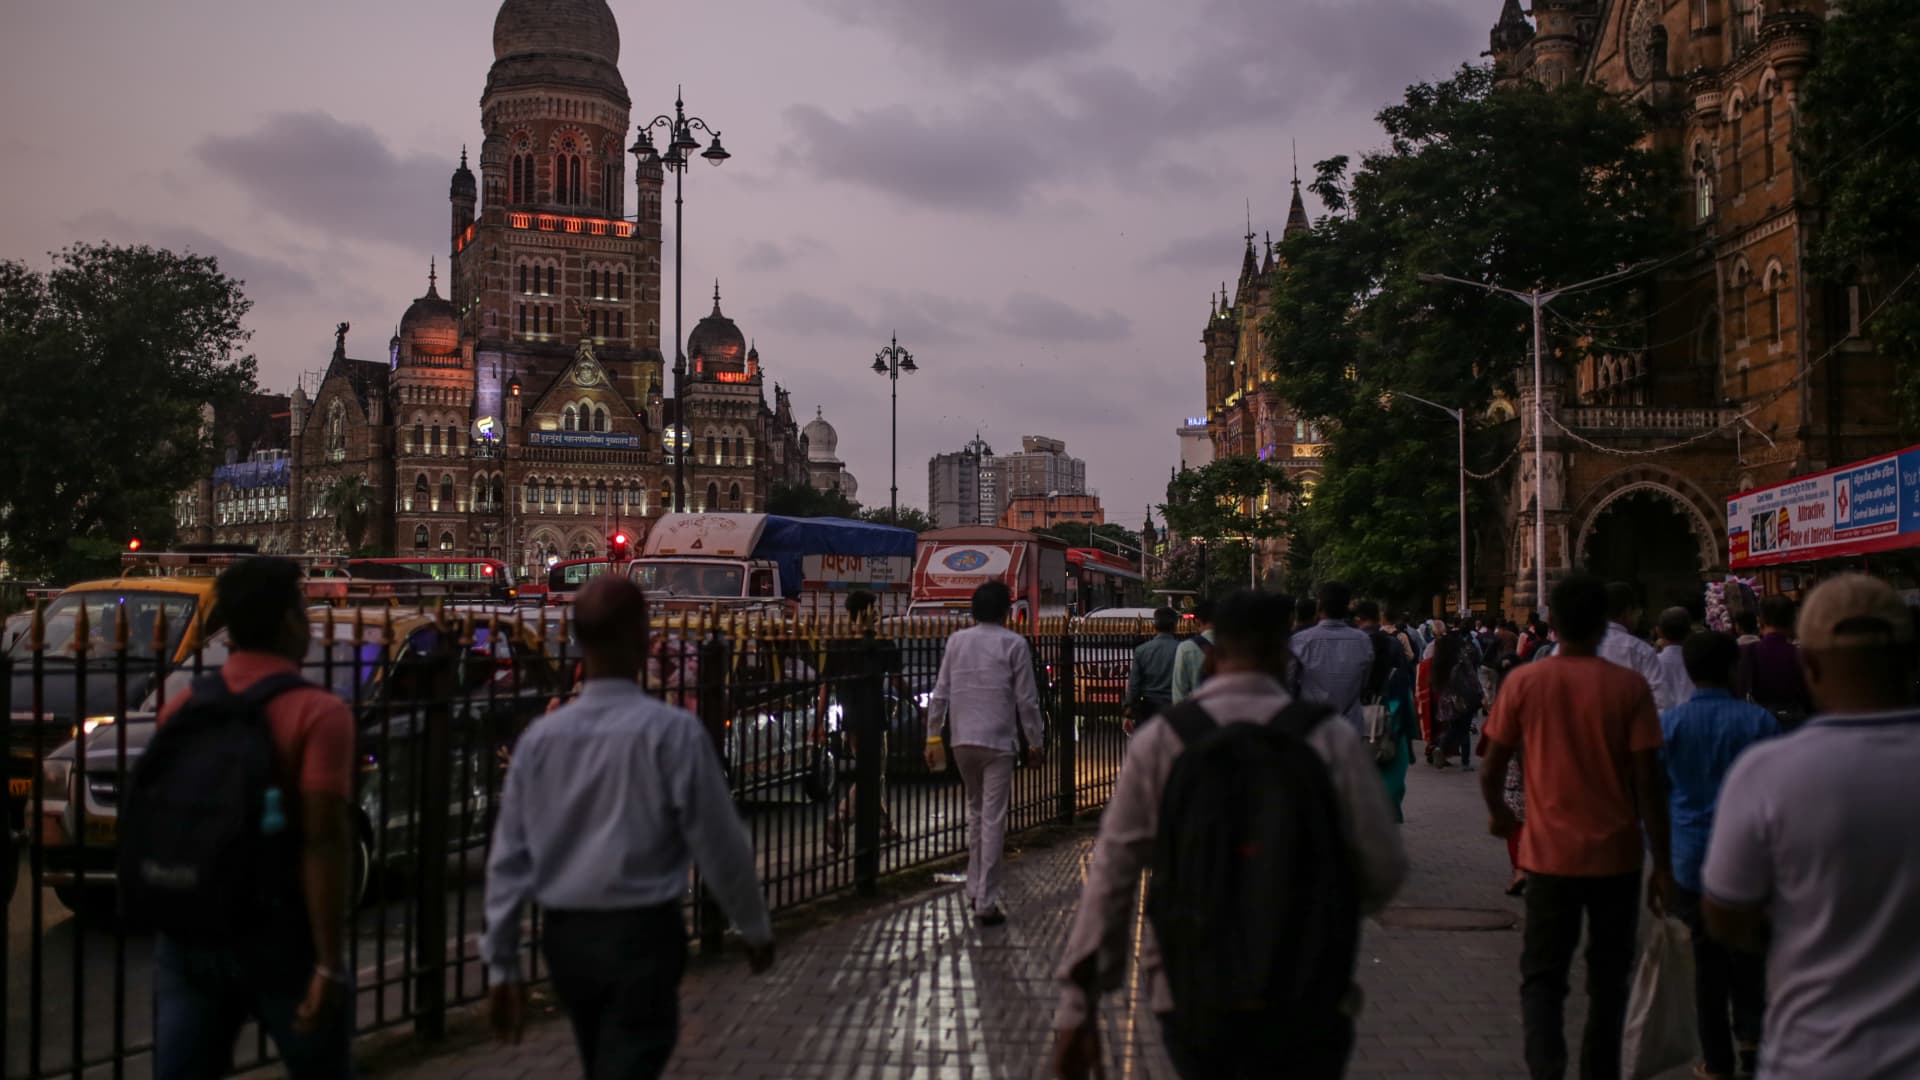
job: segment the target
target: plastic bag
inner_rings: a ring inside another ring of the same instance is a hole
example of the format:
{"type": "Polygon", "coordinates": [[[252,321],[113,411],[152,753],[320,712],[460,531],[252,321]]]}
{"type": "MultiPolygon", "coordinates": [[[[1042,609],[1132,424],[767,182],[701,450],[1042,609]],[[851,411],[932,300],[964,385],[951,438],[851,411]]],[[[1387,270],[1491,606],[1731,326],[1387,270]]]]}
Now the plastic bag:
{"type": "Polygon", "coordinates": [[[1697,1024],[1694,1003],[1694,970],[1690,934],[1685,924],[1669,915],[1643,920],[1640,957],[1631,989],[1622,1047],[1622,1080],[1646,1080],[1673,1068],[1693,1062],[1698,1048],[1697,1024]]]}

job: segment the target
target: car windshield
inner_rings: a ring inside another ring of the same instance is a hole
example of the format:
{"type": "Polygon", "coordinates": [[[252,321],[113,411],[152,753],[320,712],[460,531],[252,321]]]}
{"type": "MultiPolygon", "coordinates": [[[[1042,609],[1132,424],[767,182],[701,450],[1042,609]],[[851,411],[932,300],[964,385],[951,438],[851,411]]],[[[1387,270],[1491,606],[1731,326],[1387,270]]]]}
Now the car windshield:
{"type": "Polygon", "coordinates": [[[657,561],[643,561],[635,565],[634,577],[648,593],[679,597],[739,598],[743,596],[744,568],[738,565],[721,563],[696,563],[657,561]]]}
{"type": "MultiPolygon", "coordinates": [[[[199,599],[190,595],[170,593],[101,590],[79,592],[69,591],[53,601],[44,614],[44,648],[49,658],[78,656],[83,648],[90,659],[112,658],[118,620],[126,619],[128,654],[132,659],[155,659],[155,634],[158,623],[164,616],[166,632],[163,657],[172,658],[194,617],[199,599]],[[84,641],[79,635],[80,618],[84,611],[87,627],[84,641]]],[[[17,647],[23,652],[28,646],[25,634],[17,647]]]]}
{"type": "MultiPolygon", "coordinates": [[[[346,701],[353,701],[357,687],[364,696],[380,670],[384,647],[374,635],[375,628],[368,627],[360,640],[355,642],[352,626],[343,624],[336,627],[334,640],[328,642],[323,637],[323,628],[316,626],[302,665],[301,674],[310,681],[321,684],[346,701]]],[[[227,635],[224,631],[213,634],[189,661],[167,678],[164,687],[164,700],[171,700],[187,692],[197,674],[217,670],[229,660],[231,648],[227,635]]],[[[155,711],[163,698],[157,693],[148,699],[144,710],[155,711]]]]}

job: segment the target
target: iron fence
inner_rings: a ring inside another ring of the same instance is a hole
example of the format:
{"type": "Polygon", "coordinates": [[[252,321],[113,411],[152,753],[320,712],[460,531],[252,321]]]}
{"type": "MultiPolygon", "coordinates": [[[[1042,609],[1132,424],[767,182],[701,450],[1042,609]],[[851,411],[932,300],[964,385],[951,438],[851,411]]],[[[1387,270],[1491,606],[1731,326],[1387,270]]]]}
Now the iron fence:
{"type": "MultiPolygon", "coordinates": [[[[358,727],[353,912],[347,937],[357,1034],[410,1025],[429,1040],[443,1035],[448,1009],[484,998],[488,985],[479,952],[486,843],[517,735],[577,689],[578,651],[562,612],[443,606],[429,611],[316,609],[303,674],[347,702],[358,727]]],[[[122,927],[113,877],[121,790],[167,705],[228,659],[224,632],[188,641],[169,633],[165,611],[149,626],[116,609],[110,625],[32,626],[0,662],[0,703],[11,721],[0,732],[0,755],[8,764],[7,930],[0,954],[6,1077],[148,1076],[152,1034],[151,941],[122,927]]],[[[928,703],[954,620],[888,619],[875,629],[707,614],[656,620],[646,681],[652,693],[695,712],[713,739],[754,844],[766,899],[776,912],[833,896],[874,890],[881,877],[965,852],[965,796],[955,772],[924,763],[928,703]]],[[[1015,772],[1010,832],[1068,821],[1106,802],[1124,755],[1123,698],[1133,651],[1151,628],[1104,625],[1097,633],[1060,619],[1027,630],[1046,724],[1040,763],[1015,772]]],[[[694,874],[686,894],[690,929],[704,951],[721,948],[727,926],[694,874]]],[[[530,912],[522,967],[533,980],[544,978],[541,914],[530,912]]],[[[236,1056],[242,1069],[270,1060],[265,1038],[249,1029],[236,1056]]]]}

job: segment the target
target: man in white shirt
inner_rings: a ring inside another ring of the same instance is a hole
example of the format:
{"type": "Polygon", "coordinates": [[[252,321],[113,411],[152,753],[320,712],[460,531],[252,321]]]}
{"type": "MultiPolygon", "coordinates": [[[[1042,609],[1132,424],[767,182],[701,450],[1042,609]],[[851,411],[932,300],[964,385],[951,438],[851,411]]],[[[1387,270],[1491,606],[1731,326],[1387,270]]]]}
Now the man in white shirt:
{"type": "Polygon", "coordinates": [[[1628,627],[1638,621],[1641,609],[1632,587],[1623,582],[1614,582],[1607,585],[1608,603],[1608,625],[1597,651],[1599,657],[1640,674],[1647,682],[1653,694],[1657,710],[1663,710],[1685,702],[1686,696],[1675,698],[1671,692],[1654,648],[1628,627]]]}
{"type": "MultiPolygon", "coordinates": [[[[1667,696],[1677,705],[1690,701],[1696,688],[1685,667],[1683,645],[1692,632],[1693,625],[1691,613],[1685,608],[1676,606],[1663,610],[1658,623],[1659,647],[1657,658],[1667,696]]],[[[1663,710],[1669,706],[1660,706],[1656,697],[1656,704],[1663,710]]]]}
{"type": "MultiPolygon", "coordinates": [[[[994,926],[1006,922],[1001,900],[1002,856],[1011,795],[1012,774],[1023,734],[1031,765],[1043,761],[1043,728],[1031,650],[1025,638],[1004,626],[1013,605],[1008,586],[996,581],[977,587],[971,602],[974,624],[949,638],[929,703],[928,734],[930,738],[949,725],[948,743],[964,784],[967,802],[969,860],[965,893],[981,926],[994,926]]],[[[939,756],[930,742],[927,751],[928,768],[938,768],[939,756]]]]}
{"type": "Polygon", "coordinates": [[[1828,580],[1808,597],[1799,618],[1800,657],[1817,714],[1790,735],[1747,748],[1733,765],[1720,797],[1702,875],[1704,920],[1710,933],[1730,946],[1767,954],[1767,999],[1758,1075],[1763,1080],[1809,1077],[1891,1080],[1920,1076],[1920,964],[1913,959],[1920,932],[1920,805],[1920,711],[1914,703],[1915,635],[1912,613],[1888,583],[1854,573],[1828,580]]]}

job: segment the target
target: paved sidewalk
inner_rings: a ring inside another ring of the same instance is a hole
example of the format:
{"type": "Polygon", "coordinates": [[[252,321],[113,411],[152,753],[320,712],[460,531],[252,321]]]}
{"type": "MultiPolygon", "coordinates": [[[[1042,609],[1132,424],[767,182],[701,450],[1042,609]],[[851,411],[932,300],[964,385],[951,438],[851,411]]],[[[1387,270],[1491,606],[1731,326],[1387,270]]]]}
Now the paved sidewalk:
{"type": "MultiPolygon", "coordinates": [[[[783,940],[775,971],[755,980],[737,957],[692,971],[684,985],[682,1034],[671,1077],[810,1078],[1029,1078],[1043,1075],[1054,997],[1049,974],[1071,916],[1092,836],[1079,834],[1051,846],[1020,851],[1009,865],[1010,924],[984,931],[969,920],[956,886],[949,886],[783,940]]],[[[1504,846],[1486,834],[1473,774],[1417,767],[1410,780],[1405,833],[1415,870],[1386,921],[1401,922],[1420,908],[1474,909],[1515,919],[1509,928],[1484,932],[1408,929],[1368,922],[1358,976],[1368,996],[1349,1076],[1432,1080],[1524,1077],[1517,985],[1520,903],[1501,895],[1509,874],[1504,846]]],[[[474,1080],[579,1076],[569,1027],[557,1016],[530,1028],[525,1043],[513,1049],[481,1044],[383,1075],[422,1080],[468,1076],[474,1080]]],[[[1154,1019],[1134,992],[1109,995],[1101,1019],[1114,1078],[1171,1078],[1154,1019]]],[[[1576,1051],[1584,1014],[1582,966],[1576,961],[1568,1029],[1576,1051]]]]}

